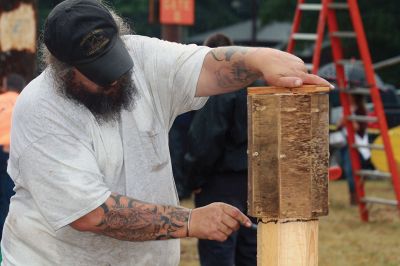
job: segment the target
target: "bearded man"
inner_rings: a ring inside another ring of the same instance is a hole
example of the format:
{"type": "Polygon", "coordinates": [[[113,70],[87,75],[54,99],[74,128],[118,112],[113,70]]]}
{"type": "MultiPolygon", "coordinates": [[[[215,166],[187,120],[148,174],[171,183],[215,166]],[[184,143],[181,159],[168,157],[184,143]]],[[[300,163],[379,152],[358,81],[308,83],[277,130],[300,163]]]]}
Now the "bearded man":
{"type": "Polygon", "coordinates": [[[10,211],[5,224],[1,249],[5,265],[179,265],[179,238],[190,237],[223,241],[241,225],[249,227],[251,223],[247,217],[232,205],[216,203],[191,210],[179,206],[173,178],[168,148],[168,131],[177,115],[204,105],[208,96],[236,90],[262,76],[272,85],[293,87],[308,83],[328,84],[325,80],[308,74],[303,62],[296,57],[271,49],[235,47],[210,48],[193,45],[183,45],[137,35],[129,35],[121,19],[97,0],[66,0],[55,7],[46,20],[44,34],[46,69],[24,89],[14,108],[10,158],[8,171],[15,183],[15,195],[11,201],[10,211]]]}

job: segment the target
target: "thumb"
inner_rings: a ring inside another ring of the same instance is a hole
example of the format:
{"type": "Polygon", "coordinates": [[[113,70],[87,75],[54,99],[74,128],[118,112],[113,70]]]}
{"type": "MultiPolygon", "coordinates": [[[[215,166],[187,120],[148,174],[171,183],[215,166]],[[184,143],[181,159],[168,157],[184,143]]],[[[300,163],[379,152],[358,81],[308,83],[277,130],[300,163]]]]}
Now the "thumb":
{"type": "Polygon", "coordinates": [[[281,87],[286,87],[290,88],[299,87],[303,85],[303,82],[301,78],[295,77],[281,77],[277,79],[275,83],[277,84],[270,84],[273,85],[281,87]]]}

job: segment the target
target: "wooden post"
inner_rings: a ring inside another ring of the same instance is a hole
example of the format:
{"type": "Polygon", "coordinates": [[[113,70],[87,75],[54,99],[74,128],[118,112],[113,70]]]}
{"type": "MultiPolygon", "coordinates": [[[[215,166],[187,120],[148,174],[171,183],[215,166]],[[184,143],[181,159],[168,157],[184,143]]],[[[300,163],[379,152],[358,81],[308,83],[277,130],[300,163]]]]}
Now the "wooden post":
{"type": "Polygon", "coordinates": [[[300,88],[291,89],[270,87],[256,88],[249,88],[248,94],[249,168],[249,184],[248,203],[249,215],[259,218],[258,231],[258,265],[264,266],[268,265],[291,266],[304,265],[311,266],[318,265],[318,216],[328,215],[328,159],[329,153],[328,132],[328,87],[305,86],[300,88]]]}

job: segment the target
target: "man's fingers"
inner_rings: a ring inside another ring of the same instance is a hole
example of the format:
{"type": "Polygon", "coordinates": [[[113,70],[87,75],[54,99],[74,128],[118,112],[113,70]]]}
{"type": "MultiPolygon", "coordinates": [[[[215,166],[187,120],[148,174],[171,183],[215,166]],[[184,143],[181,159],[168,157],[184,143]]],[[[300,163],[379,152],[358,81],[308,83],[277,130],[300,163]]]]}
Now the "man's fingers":
{"type": "Polygon", "coordinates": [[[245,215],[238,209],[237,208],[227,204],[225,205],[223,205],[223,211],[228,215],[237,221],[241,224],[247,227],[250,227],[252,223],[251,222],[249,218],[245,215]]]}
{"type": "Polygon", "coordinates": [[[277,86],[282,87],[286,87],[291,88],[298,87],[302,86],[303,82],[301,78],[297,77],[279,77],[276,82],[277,86]]]}
{"type": "Polygon", "coordinates": [[[316,75],[312,74],[307,74],[302,77],[304,83],[307,84],[314,84],[330,86],[330,87],[332,86],[329,82],[322,78],[316,75]]]}
{"type": "Polygon", "coordinates": [[[208,240],[213,240],[221,242],[225,242],[223,241],[227,240],[228,236],[220,231],[217,232],[211,236],[208,237],[208,240]]]}
{"type": "Polygon", "coordinates": [[[322,78],[316,75],[302,73],[297,75],[291,76],[284,76],[276,78],[272,83],[276,86],[281,87],[293,88],[302,86],[304,84],[315,84],[333,87],[329,82],[322,78]]]}
{"type": "Polygon", "coordinates": [[[220,225],[219,223],[218,230],[227,236],[231,235],[233,231],[232,229],[223,223],[221,223],[220,225]]]}
{"type": "Polygon", "coordinates": [[[233,231],[237,231],[240,227],[240,222],[231,217],[232,216],[227,215],[222,219],[222,223],[228,227],[233,231]]]}

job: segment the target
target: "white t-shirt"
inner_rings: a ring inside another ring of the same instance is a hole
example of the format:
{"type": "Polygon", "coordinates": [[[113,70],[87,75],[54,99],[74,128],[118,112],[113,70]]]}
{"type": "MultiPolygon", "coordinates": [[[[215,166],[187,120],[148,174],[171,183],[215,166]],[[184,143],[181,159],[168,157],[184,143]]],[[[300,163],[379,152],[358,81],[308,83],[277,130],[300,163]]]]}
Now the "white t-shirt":
{"type": "Polygon", "coordinates": [[[178,240],[134,242],[122,241],[89,232],[80,232],[72,228],[69,224],[100,206],[114,192],[152,203],[174,205],[178,204],[168,147],[168,132],[176,116],[187,111],[200,108],[207,98],[195,98],[195,91],[204,58],[209,48],[192,45],[183,45],[141,36],[126,36],[124,39],[134,62],[132,78],[138,90],[135,108],[131,111],[122,111],[120,122],[99,124],[88,109],[69,100],[56,90],[47,69],[26,87],[18,99],[14,110],[10,157],[8,171],[15,183],[15,195],[11,200],[10,210],[4,228],[1,246],[3,265],[92,265],[178,265],[180,250],[178,240]]]}

